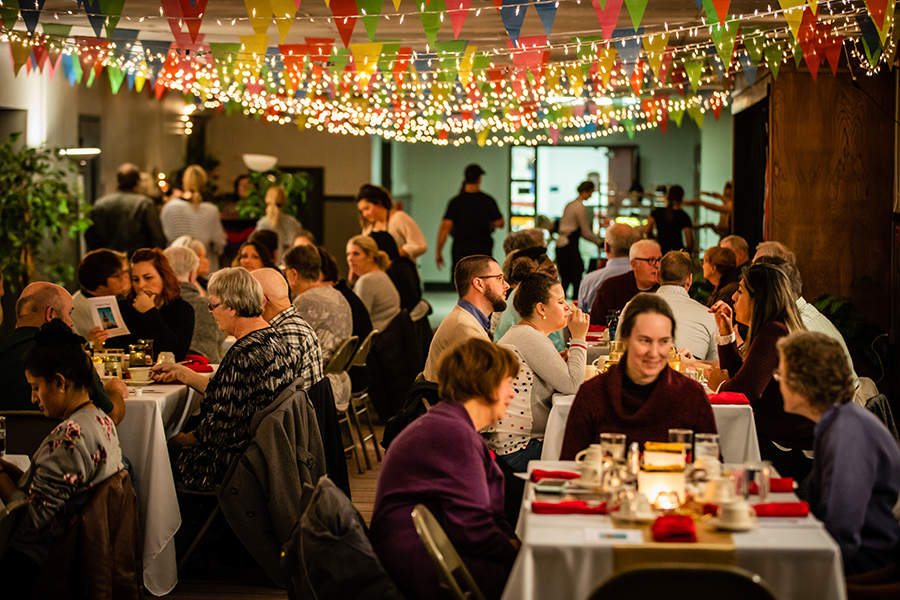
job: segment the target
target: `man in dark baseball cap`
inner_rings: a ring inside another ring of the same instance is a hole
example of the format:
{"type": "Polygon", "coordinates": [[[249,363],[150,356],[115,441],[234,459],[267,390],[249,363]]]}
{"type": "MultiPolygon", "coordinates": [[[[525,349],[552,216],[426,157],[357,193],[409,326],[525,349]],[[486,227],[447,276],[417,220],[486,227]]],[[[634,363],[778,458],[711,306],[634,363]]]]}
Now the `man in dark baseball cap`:
{"type": "Polygon", "coordinates": [[[477,164],[471,164],[466,167],[464,172],[465,178],[465,183],[469,184],[473,184],[478,183],[480,178],[486,172],[477,164]]]}

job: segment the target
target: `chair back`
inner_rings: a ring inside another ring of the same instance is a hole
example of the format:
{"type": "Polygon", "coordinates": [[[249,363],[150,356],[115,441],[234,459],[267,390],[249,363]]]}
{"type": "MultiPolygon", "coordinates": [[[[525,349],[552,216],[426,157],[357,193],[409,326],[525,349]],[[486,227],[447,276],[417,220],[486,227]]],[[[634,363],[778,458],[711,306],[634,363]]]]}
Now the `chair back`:
{"type": "Polygon", "coordinates": [[[358,336],[351,336],[342,342],[336,349],[331,359],[325,368],[325,374],[339,374],[347,369],[353,357],[357,346],[358,340],[358,336]]]}
{"type": "Polygon", "coordinates": [[[437,569],[442,587],[448,588],[457,600],[485,600],[484,596],[441,526],[427,507],[419,503],[412,512],[412,518],[417,532],[428,552],[437,569]]]}
{"type": "Polygon", "coordinates": [[[28,502],[26,497],[23,496],[17,499],[13,500],[8,504],[4,506],[0,512],[0,560],[4,556],[16,526],[21,515],[27,506],[28,502]]]}
{"type": "Polygon", "coordinates": [[[352,367],[366,367],[366,360],[374,340],[380,332],[377,329],[373,329],[364,339],[354,355],[350,365],[352,367]]]}
{"type": "Polygon", "coordinates": [[[0,416],[5,416],[7,425],[6,452],[10,454],[18,454],[33,456],[42,442],[61,421],[47,417],[40,411],[29,411],[5,410],[0,412],[0,416]]]}
{"type": "Polygon", "coordinates": [[[726,597],[730,600],[775,600],[776,596],[767,583],[758,575],[737,567],[711,564],[687,563],[658,563],[651,566],[640,566],[624,570],[606,581],[590,596],[589,600],[630,600],[637,598],[664,597],[668,600],[695,600],[699,598],[721,598],[726,597]]]}

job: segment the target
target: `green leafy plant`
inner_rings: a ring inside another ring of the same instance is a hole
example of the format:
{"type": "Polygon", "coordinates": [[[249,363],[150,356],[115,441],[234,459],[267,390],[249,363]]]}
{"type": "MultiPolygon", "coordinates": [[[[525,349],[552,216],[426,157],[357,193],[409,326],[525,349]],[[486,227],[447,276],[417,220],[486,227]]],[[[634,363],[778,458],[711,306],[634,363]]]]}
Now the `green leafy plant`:
{"type": "Polygon", "coordinates": [[[45,275],[61,282],[70,282],[74,275],[74,267],[62,259],[61,247],[65,236],[75,238],[89,226],[90,220],[82,216],[86,211],[86,206],[79,210],[79,201],[67,182],[75,166],[59,159],[54,151],[46,147],[38,148],[25,147],[17,151],[16,144],[21,134],[12,135],[0,148],[0,271],[15,290],[20,290],[30,282],[39,263],[45,275]]]}
{"type": "Polygon", "coordinates": [[[241,217],[247,219],[257,219],[266,214],[265,196],[268,189],[273,186],[279,185],[284,186],[288,204],[283,208],[285,213],[296,217],[302,206],[306,204],[309,192],[313,189],[315,182],[309,174],[304,172],[286,173],[276,170],[264,173],[251,171],[249,176],[252,186],[249,195],[238,202],[237,208],[241,217]]]}
{"type": "MultiPolygon", "coordinates": [[[[863,357],[883,372],[888,356],[888,341],[887,334],[877,326],[857,315],[857,307],[850,299],[832,294],[824,294],[814,301],[814,305],[821,313],[827,317],[840,332],[853,355],[863,357]]],[[[860,280],[853,283],[853,287],[867,287],[868,282],[860,280]]]]}

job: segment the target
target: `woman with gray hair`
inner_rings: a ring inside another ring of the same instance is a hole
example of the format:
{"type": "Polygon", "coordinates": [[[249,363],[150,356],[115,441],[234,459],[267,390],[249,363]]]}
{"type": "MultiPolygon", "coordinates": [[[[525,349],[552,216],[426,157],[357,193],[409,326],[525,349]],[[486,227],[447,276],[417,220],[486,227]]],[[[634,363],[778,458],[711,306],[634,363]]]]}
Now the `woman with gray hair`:
{"type": "Polygon", "coordinates": [[[210,379],[183,366],[170,363],[157,365],[150,370],[155,381],[166,382],[179,380],[205,395],[198,424],[191,432],[177,434],[169,440],[170,447],[181,450],[175,462],[175,471],[187,488],[202,491],[211,490],[224,476],[232,459],[245,451],[250,441],[250,422],[253,415],[270,404],[294,379],[296,361],[280,336],[262,317],[264,296],[261,284],[243,267],[221,269],[209,281],[209,309],[222,331],[237,338],[235,344],[228,350],[215,374],[210,379]]]}
{"type": "Polygon", "coordinates": [[[200,262],[199,255],[192,249],[185,246],[180,247],[172,246],[163,251],[180,285],[182,299],[190,304],[194,312],[194,330],[190,345],[190,352],[198,353],[215,363],[220,362],[222,357],[221,346],[226,337],[224,332],[219,329],[215,320],[208,310],[208,300],[197,282],[197,272],[200,262]]]}

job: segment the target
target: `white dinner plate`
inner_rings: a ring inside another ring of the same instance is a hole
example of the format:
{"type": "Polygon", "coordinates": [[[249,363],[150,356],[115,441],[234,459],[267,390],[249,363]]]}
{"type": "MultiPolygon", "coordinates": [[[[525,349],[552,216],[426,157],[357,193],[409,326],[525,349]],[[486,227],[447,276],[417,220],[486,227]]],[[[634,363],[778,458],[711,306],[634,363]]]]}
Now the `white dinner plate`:
{"type": "Polygon", "coordinates": [[[128,379],[130,380],[126,380],[126,385],[132,386],[136,386],[141,387],[151,385],[155,383],[157,383],[156,382],[152,380],[144,382],[139,382],[135,381],[128,379]]]}
{"type": "Polygon", "coordinates": [[[718,517],[711,517],[707,522],[716,529],[732,532],[745,532],[754,529],[759,525],[755,518],[743,523],[731,524],[722,523],[718,517]]]}

